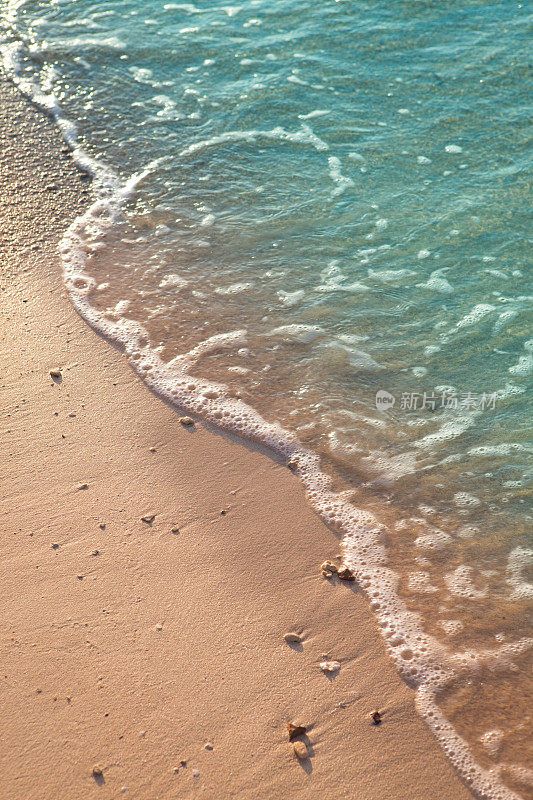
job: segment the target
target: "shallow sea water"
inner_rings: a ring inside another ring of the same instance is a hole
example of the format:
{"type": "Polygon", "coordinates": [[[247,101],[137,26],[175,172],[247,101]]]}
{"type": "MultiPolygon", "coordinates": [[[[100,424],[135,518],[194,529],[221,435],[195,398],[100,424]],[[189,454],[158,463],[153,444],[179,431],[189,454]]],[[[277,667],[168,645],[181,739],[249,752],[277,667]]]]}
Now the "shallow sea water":
{"type": "MultiPolygon", "coordinates": [[[[346,535],[346,553],[365,587],[403,676],[417,686],[439,685],[435,700],[488,779],[481,785],[441,723],[432,725],[427,698],[422,710],[435,733],[480,797],[533,797],[531,657],[533,578],[531,495],[532,272],[529,252],[530,96],[528,66],[531,20],[527,5],[514,2],[309,2],[257,0],[239,5],[122,0],[63,2],[0,2],[6,67],[22,88],[55,115],[78,160],[94,175],[95,209],[73,236],[84,269],[67,269],[67,284],[90,322],[105,333],[142,330],[142,340],[128,352],[134,366],[155,358],[159,366],[139,370],[156,389],[170,385],[165,366],[188,353],[189,392],[201,385],[214,409],[221,398],[247,404],[318,457],[330,493],[318,510],[346,535]],[[336,497],[356,510],[346,525],[336,497]],[[379,545],[358,547],[363,527],[379,545]],[[446,667],[438,679],[428,677],[439,659],[446,667]],[[418,650],[410,645],[428,635],[431,642],[418,650]],[[380,596],[379,580],[390,594],[380,596]]],[[[72,264],[72,236],[63,247],[64,262],[72,264]]],[[[223,425],[227,416],[214,410],[211,415],[223,425]]],[[[312,502],[320,494],[306,482],[312,502]]]]}

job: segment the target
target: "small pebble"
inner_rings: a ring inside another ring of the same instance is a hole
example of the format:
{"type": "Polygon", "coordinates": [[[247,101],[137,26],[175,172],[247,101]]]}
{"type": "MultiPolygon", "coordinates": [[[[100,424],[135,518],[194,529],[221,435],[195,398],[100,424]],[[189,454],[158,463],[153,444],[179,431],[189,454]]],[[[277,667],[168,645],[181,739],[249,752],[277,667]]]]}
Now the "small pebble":
{"type": "Polygon", "coordinates": [[[52,549],[56,550],[60,548],[59,547],[60,545],[56,543],[54,543],[51,545],[52,549]]]}
{"type": "Polygon", "coordinates": [[[205,749],[209,751],[212,751],[214,748],[213,744],[209,742],[207,742],[204,746],[205,749]]]}
{"type": "Polygon", "coordinates": [[[200,773],[198,769],[196,769],[196,768],[192,770],[193,777],[199,777],[200,773]]]}
{"type": "Polygon", "coordinates": [[[49,371],[50,376],[53,378],[57,379],[61,378],[62,374],[61,370],[58,368],[54,368],[49,371]]]}
{"type": "Polygon", "coordinates": [[[178,535],[180,532],[180,530],[178,526],[175,526],[171,528],[171,532],[176,535],[178,535]]]}
{"type": "Polygon", "coordinates": [[[98,556],[99,554],[99,550],[96,549],[91,552],[91,556],[98,556]]]}
{"type": "Polygon", "coordinates": [[[156,452],[156,448],[155,447],[151,447],[150,446],[149,451],[153,453],[154,452],[156,452]]]}
{"type": "Polygon", "coordinates": [[[187,416],[184,416],[179,418],[179,422],[183,425],[185,426],[189,426],[194,425],[194,421],[191,417],[187,416]]]}
{"type": "Polygon", "coordinates": [[[324,672],[331,673],[339,671],[342,665],[337,661],[324,661],[319,663],[320,669],[324,672]]]}
{"type": "Polygon", "coordinates": [[[147,524],[151,524],[155,519],[156,515],[155,514],[153,515],[146,515],[142,517],[141,516],[141,521],[145,522],[147,524]]]}
{"type": "Polygon", "coordinates": [[[296,757],[300,760],[306,760],[309,756],[306,744],[300,741],[293,742],[293,751],[296,757]]]}
{"type": "Polygon", "coordinates": [[[302,640],[300,636],[296,633],[292,632],[287,632],[289,633],[284,634],[284,638],[285,642],[290,644],[293,643],[300,643],[302,640]]]}
{"type": "Polygon", "coordinates": [[[155,625],[155,629],[158,631],[161,631],[163,629],[163,625],[160,623],[159,623],[155,625]]]}
{"type": "Polygon", "coordinates": [[[327,560],[322,563],[321,568],[323,571],[327,571],[331,573],[336,573],[338,570],[337,566],[332,562],[328,560],[327,560]]]}
{"type": "Polygon", "coordinates": [[[106,524],[104,523],[99,523],[99,527],[101,530],[105,530],[106,528],[106,524]]]}
{"type": "Polygon", "coordinates": [[[376,711],[372,712],[371,717],[374,725],[379,725],[381,724],[382,718],[380,712],[376,710],[376,711]]]}
{"type": "Polygon", "coordinates": [[[78,489],[76,490],[84,490],[88,489],[88,484],[86,483],[78,483],[76,488],[78,489]]]}
{"type": "Polygon", "coordinates": [[[298,459],[296,458],[290,458],[286,463],[287,467],[291,470],[293,471],[297,469],[298,465],[298,459]]]}
{"type": "Polygon", "coordinates": [[[92,768],[92,775],[96,778],[101,778],[103,775],[103,771],[99,765],[94,765],[92,768]]]}
{"type": "Polygon", "coordinates": [[[297,737],[305,735],[308,729],[305,726],[292,723],[288,721],[287,726],[289,741],[294,741],[297,737]]]}
{"type": "Polygon", "coordinates": [[[355,577],[352,571],[348,567],[342,566],[338,570],[338,577],[342,580],[347,582],[351,582],[355,581],[355,577]]]}
{"type": "Polygon", "coordinates": [[[83,574],[79,574],[76,576],[79,581],[83,580],[84,576],[83,574]]]}

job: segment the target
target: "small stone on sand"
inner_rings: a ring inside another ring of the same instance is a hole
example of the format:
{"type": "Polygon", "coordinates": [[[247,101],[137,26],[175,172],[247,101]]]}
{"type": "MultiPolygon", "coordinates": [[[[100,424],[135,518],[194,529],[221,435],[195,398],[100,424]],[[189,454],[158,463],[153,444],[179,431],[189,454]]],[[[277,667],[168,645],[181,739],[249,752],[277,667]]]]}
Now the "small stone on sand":
{"type": "Polygon", "coordinates": [[[178,535],[180,532],[180,530],[178,526],[175,526],[171,528],[171,532],[176,535],[178,535]]]}
{"type": "Polygon", "coordinates": [[[355,577],[352,571],[348,567],[342,566],[338,570],[338,577],[342,580],[347,582],[351,582],[355,581],[355,577]]]}
{"type": "Polygon", "coordinates": [[[306,744],[300,741],[293,742],[293,751],[295,755],[298,759],[303,761],[307,759],[309,755],[306,744]]]}
{"type": "Polygon", "coordinates": [[[106,526],[106,524],[104,523],[99,523],[99,527],[101,530],[105,530],[106,526]]]}
{"type": "Polygon", "coordinates": [[[92,774],[95,778],[99,778],[103,777],[103,772],[102,768],[98,765],[94,765],[92,768],[92,774]]]}
{"type": "Polygon", "coordinates": [[[91,556],[98,556],[99,554],[99,550],[96,549],[91,552],[91,556]]]}
{"type": "Polygon", "coordinates": [[[152,515],[146,515],[142,517],[141,516],[141,521],[145,522],[147,524],[151,524],[155,519],[156,515],[154,514],[152,515]]]}
{"type": "Polygon", "coordinates": [[[293,471],[297,469],[299,463],[297,458],[290,458],[286,463],[287,467],[293,471]]]}
{"type": "Polygon", "coordinates": [[[207,742],[204,746],[205,749],[209,751],[212,751],[214,748],[213,744],[209,742],[207,742]]]}
{"type": "Polygon", "coordinates": [[[192,770],[192,773],[193,777],[199,777],[200,773],[198,769],[197,770],[196,768],[192,770]]]}
{"type": "Polygon", "coordinates": [[[380,712],[376,710],[376,711],[372,712],[371,717],[374,725],[380,725],[382,720],[380,712]]]}
{"type": "Polygon", "coordinates": [[[157,623],[155,626],[155,628],[158,632],[159,631],[163,630],[163,625],[161,623],[157,623]]]}
{"type": "Polygon", "coordinates": [[[84,490],[88,489],[88,485],[89,484],[81,482],[83,483],[78,483],[76,488],[78,489],[76,490],[84,490]]]}
{"type": "Polygon", "coordinates": [[[305,735],[308,729],[305,726],[292,723],[288,721],[287,726],[289,741],[294,741],[297,737],[305,735]]]}
{"type": "Polygon", "coordinates": [[[60,548],[59,547],[60,545],[56,543],[54,543],[51,545],[52,549],[56,550],[60,548]]]}
{"type": "Polygon", "coordinates": [[[156,448],[152,446],[152,447],[149,448],[149,451],[153,453],[154,452],[156,452],[156,448]]]}
{"type": "Polygon", "coordinates": [[[330,673],[336,672],[340,670],[341,664],[337,661],[324,661],[319,664],[320,668],[323,672],[330,673]]]}
{"type": "Polygon", "coordinates": [[[332,573],[336,573],[338,570],[337,566],[332,562],[328,560],[327,560],[322,563],[321,568],[324,572],[325,571],[332,573]]]}
{"type": "Polygon", "coordinates": [[[284,634],[284,638],[285,642],[289,644],[296,643],[300,643],[302,640],[300,636],[296,633],[292,632],[287,632],[289,633],[284,634]]]}
{"type": "Polygon", "coordinates": [[[179,418],[179,422],[183,425],[185,426],[189,426],[194,425],[194,421],[191,417],[187,416],[184,416],[179,418]]]}
{"type": "Polygon", "coordinates": [[[62,374],[60,369],[58,368],[54,368],[49,371],[50,376],[53,378],[58,379],[62,377],[62,374]]]}

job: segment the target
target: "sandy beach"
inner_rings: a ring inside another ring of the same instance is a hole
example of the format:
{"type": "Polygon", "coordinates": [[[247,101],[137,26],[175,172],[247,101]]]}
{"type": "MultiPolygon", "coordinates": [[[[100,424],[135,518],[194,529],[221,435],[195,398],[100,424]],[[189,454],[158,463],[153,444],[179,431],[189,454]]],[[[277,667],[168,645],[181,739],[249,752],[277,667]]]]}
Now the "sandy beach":
{"type": "Polygon", "coordinates": [[[53,125],[3,80],[1,84],[2,368],[1,650],[2,654],[1,795],[4,800],[67,800],[122,797],[148,800],[195,797],[248,800],[283,798],[374,800],[467,800],[471,796],[414,710],[414,692],[400,680],[388,658],[366,600],[356,585],[322,579],[319,565],[340,552],[338,537],[309,509],[297,478],[270,454],[200,424],[182,426],[178,413],[148,391],[118,351],[96,335],[75,313],[64,290],[56,247],[62,231],[87,202],[89,186],[72,162],[53,125]],[[307,760],[296,758],[286,730],[290,720],[306,726],[307,760]],[[326,676],[318,666],[325,658],[341,662],[336,676],[326,676]],[[297,632],[302,643],[286,644],[286,632],[297,632]],[[382,724],[372,725],[372,711],[380,710],[382,724]]]}

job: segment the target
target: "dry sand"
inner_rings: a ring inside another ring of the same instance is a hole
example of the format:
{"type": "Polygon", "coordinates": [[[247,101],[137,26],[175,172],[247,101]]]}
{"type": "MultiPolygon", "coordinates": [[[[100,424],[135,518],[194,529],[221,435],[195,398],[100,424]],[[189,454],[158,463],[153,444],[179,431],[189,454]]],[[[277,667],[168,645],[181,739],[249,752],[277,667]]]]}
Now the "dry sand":
{"type": "Polygon", "coordinates": [[[4,82],[0,84],[1,119],[2,369],[1,461],[2,465],[0,640],[1,644],[0,793],[2,800],[67,800],[122,797],[146,800],[185,798],[271,800],[281,798],[376,800],[467,800],[471,797],[414,709],[412,690],[400,680],[388,659],[365,598],[354,586],[321,579],[319,564],[339,552],[339,540],[307,506],[300,484],[287,468],[257,449],[198,424],[192,429],[179,425],[178,414],[146,390],[119,353],[87,327],[72,308],[62,285],[56,247],[61,232],[87,200],[87,185],[72,164],[51,123],[4,82]],[[310,758],[301,762],[294,757],[285,729],[289,719],[307,723],[310,758]],[[342,664],[337,677],[327,677],[317,665],[326,656],[342,664]],[[300,632],[304,643],[292,647],[282,639],[287,630],[300,632]],[[369,712],[382,711],[382,725],[371,725],[369,712]],[[61,367],[62,382],[51,380],[49,370],[61,367]]]}

